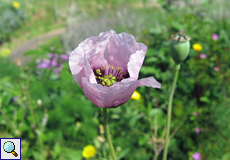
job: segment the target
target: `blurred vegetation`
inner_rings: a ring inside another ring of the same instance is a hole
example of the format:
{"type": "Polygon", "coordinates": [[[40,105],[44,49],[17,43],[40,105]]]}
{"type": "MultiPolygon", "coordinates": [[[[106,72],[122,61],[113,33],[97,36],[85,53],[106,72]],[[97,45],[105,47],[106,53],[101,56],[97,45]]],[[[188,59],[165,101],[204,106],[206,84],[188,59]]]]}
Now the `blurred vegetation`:
{"type": "Polygon", "coordinates": [[[23,11],[23,10],[20,9],[20,6],[15,6],[2,2],[0,2],[1,17],[0,18],[0,44],[4,41],[9,40],[10,36],[13,32],[16,29],[23,25],[23,21],[25,20],[25,15],[23,11]]]}
{"type": "MultiPolygon", "coordinates": [[[[33,55],[32,59],[26,65],[14,64],[7,58],[0,57],[0,137],[9,137],[22,138],[22,158],[26,160],[65,159],[74,160],[83,159],[81,153],[84,146],[92,143],[97,149],[97,155],[91,159],[106,160],[110,157],[108,147],[104,135],[100,131],[99,126],[103,123],[102,110],[87,99],[82,90],[75,81],[70,73],[68,63],[64,63],[60,74],[54,73],[55,67],[48,69],[37,69],[36,59],[49,59],[49,53],[66,54],[66,52],[73,49],[84,39],[92,35],[96,36],[102,31],[113,29],[118,33],[125,32],[133,34],[137,40],[146,44],[148,48],[143,66],[140,72],[139,79],[146,77],[153,76],[163,85],[161,90],[145,87],[141,87],[137,89],[143,97],[138,101],[130,100],[119,108],[109,110],[109,123],[114,145],[119,159],[124,160],[152,160],[155,154],[158,153],[158,160],[162,159],[161,147],[164,142],[164,129],[166,122],[166,114],[170,89],[172,81],[174,64],[170,56],[169,45],[171,35],[181,30],[191,36],[191,48],[190,55],[182,65],[174,98],[171,130],[173,135],[169,147],[168,160],[192,160],[193,152],[199,152],[204,160],[230,160],[230,128],[229,124],[230,120],[230,89],[229,85],[230,79],[230,31],[230,15],[228,9],[229,1],[214,1],[208,0],[195,4],[187,0],[179,5],[176,1],[170,1],[171,5],[166,1],[160,0],[154,3],[149,0],[137,1],[108,0],[98,1],[71,1],[51,0],[47,1],[33,0],[20,0],[20,8],[26,15],[23,24],[19,23],[21,27],[11,32],[1,47],[13,48],[20,42],[32,37],[57,28],[66,26],[66,34],[61,38],[54,38],[47,42],[42,44],[38,49],[27,52],[24,56],[33,55]],[[203,50],[199,52],[194,51],[192,46],[195,42],[203,46],[203,50]],[[214,32],[220,36],[218,40],[211,39],[214,32]],[[197,126],[202,130],[198,135],[194,130],[197,126]],[[200,59],[200,54],[207,54],[205,59],[200,59]],[[198,116],[194,116],[193,112],[198,112],[198,116]],[[214,67],[220,68],[217,72],[214,67]]],[[[8,6],[14,1],[7,1],[8,6]]]]}

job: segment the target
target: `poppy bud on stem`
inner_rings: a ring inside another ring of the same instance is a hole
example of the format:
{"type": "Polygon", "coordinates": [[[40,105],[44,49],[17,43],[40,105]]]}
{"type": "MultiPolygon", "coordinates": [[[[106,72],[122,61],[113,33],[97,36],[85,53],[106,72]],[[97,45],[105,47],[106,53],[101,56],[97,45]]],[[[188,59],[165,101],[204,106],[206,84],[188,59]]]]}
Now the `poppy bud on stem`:
{"type": "Polygon", "coordinates": [[[174,77],[170,94],[169,99],[168,109],[167,114],[167,118],[166,133],[164,149],[163,156],[163,160],[167,160],[167,156],[168,146],[170,139],[169,140],[170,128],[171,117],[172,107],[172,103],[177,81],[180,68],[181,64],[187,57],[189,53],[190,47],[190,41],[189,43],[190,38],[184,34],[183,33],[179,33],[171,37],[173,38],[170,45],[170,49],[171,55],[176,64],[175,69],[175,73],[174,77]]]}
{"type": "Polygon", "coordinates": [[[182,33],[177,33],[179,34],[176,34],[172,36],[172,40],[170,44],[170,49],[171,55],[176,64],[179,64],[184,61],[187,57],[189,53],[190,47],[190,41],[189,43],[190,37],[182,33]]]}

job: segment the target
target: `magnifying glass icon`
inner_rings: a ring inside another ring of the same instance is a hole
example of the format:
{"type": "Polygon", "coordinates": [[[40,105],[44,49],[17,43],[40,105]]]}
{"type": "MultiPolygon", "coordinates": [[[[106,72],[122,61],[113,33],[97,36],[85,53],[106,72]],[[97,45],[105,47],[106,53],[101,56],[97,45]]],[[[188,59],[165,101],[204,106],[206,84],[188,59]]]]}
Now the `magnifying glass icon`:
{"type": "Polygon", "coordinates": [[[13,142],[9,141],[8,141],[4,143],[3,147],[4,151],[8,153],[12,153],[16,158],[18,155],[14,150],[15,150],[15,146],[13,142]]]}

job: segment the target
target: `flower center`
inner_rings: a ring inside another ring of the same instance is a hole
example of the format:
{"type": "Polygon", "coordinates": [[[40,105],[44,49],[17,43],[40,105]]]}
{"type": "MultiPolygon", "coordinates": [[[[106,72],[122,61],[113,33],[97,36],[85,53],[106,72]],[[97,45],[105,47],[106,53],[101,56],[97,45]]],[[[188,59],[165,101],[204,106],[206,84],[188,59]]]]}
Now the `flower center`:
{"type": "Polygon", "coordinates": [[[107,66],[103,66],[102,69],[98,69],[94,70],[94,72],[97,83],[103,85],[101,86],[105,86],[109,87],[111,86],[116,82],[118,82],[125,78],[125,75],[127,75],[127,72],[120,72],[122,69],[118,67],[117,68],[117,69],[114,74],[113,71],[113,65],[112,67],[109,63],[108,71],[108,75],[106,75],[105,71],[107,66]]]}

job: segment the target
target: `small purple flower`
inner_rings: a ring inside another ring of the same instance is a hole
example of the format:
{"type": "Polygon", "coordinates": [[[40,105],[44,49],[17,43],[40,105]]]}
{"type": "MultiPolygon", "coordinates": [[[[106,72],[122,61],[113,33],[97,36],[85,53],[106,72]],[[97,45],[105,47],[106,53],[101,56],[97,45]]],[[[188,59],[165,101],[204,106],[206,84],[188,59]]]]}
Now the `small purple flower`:
{"type": "Polygon", "coordinates": [[[66,53],[69,57],[72,51],[66,51],[66,53]]]}
{"type": "Polygon", "coordinates": [[[53,53],[49,53],[48,56],[50,58],[54,57],[53,56],[53,53]]]}
{"type": "Polygon", "coordinates": [[[198,112],[194,111],[196,112],[193,112],[193,115],[196,116],[198,115],[198,112]]]}
{"type": "Polygon", "coordinates": [[[61,71],[61,68],[55,68],[54,71],[57,75],[59,75],[61,71]]]}
{"type": "Polygon", "coordinates": [[[37,59],[36,61],[37,65],[39,63],[41,63],[41,59],[37,59]]]}
{"type": "Polygon", "coordinates": [[[54,72],[58,75],[59,75],[63,67],[63,64],[60,64],[60,66],[54,69],[54,72]]]}
{"type": "Polygon", "coordinates": [[[144,78],[138,81],[139,72],[143,63],[147,49],[147,47],[142,43],[138,43],[135,39],[131,34],[123,33],[117,34],[115,31],[111,30],[109,31],[100,33],[97,37],[93,37],[88,38],[79,44],[77,48],[71,52],[69,60],[69,64],[71,72],[74,78],[83,90],[86,96],[97,106],[105,108],[115,108],[127,102],[131,97],[136,88],[144,85],[150,87],[157,88],[161,88],[161,84],[156,81],[153,77],[144,78]]]}
{"type": "Polygon", "coordinates": [[[50,59],[43,59],[43,63],[50,64],[51,60],[50,62],[50,59]]]}
{"type": "Polygon", "coordinates": [[[198,128],[197,126],[195,130],[197,134],[199,134],[201,130],[200,130],[199,126],[198,128]]]}
{"type": "Polygon", "coordinates": [[[39,69],[44,68],[42,69],[49,68],[50,68],[50,63],[51,63],[50,59],[44,59],[42,63],[38,64],[37,67],[39,69]]]}
{"type": "Polygon", "coordinates": [[[192,157],[194,160],[201,160],[201,155],[199,154],[201,153],[195,152],[192,157]]]}
{"type": "Polygon", "coordinates": [[[18,97],[16,96],[12,98],[13,101],[17,101],[18,99],[18,97]]]}
{"type": "Polygon", "coordinates": [[[181,29],[180,28],[179,33],[184,33],[183,29],[181,29]]]}
{"type": "Polygon", "coordinates": [[[217,40],[219,39],[219,35],[215,33],[213,34],[212,35],[212,39],[216,41],[217,40]]]}
{"type": "Polygon", "coordinates": [[[56,59],[58,58],[58,54],[57,53],[53,53],[53,57],[51,58],[56,59]]]}
{"type": "Polygon", "coordinates": [[[67,61],[69,58],[69,56],[64,54],[61,54],[60,57],[62,60],[67,61]]]}
{"type": "Polygon", "coordinates": [[[203,59],[204,59],[208,56],[205,54],[200,54],[200,58],[203,59]]]}
{"type": "Polygon", "coordinates": [[[214,67],[214,70],[218,72],[219,71],[219,67],[215,66],[217,67],[214,67]]]}
{"type": "Polygon", "coordinates": [[[58,57],[57,53],[50,53],[48,54],[49,58],[58,58],[58,57]]]}
{"type": "Polygon", "coordinates": [[[55,57],[53,60],[52,58],[51,65],[53,67],[57,67],[58,65],[57,59],[55,57]]]}

